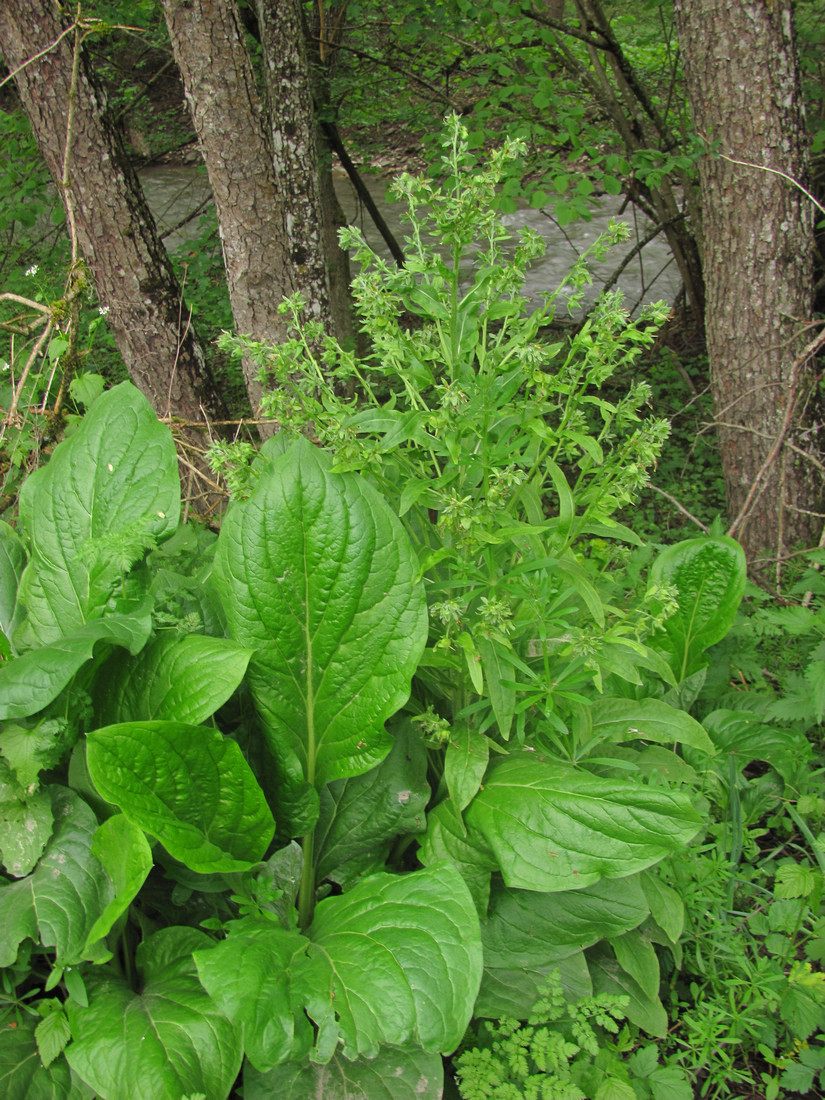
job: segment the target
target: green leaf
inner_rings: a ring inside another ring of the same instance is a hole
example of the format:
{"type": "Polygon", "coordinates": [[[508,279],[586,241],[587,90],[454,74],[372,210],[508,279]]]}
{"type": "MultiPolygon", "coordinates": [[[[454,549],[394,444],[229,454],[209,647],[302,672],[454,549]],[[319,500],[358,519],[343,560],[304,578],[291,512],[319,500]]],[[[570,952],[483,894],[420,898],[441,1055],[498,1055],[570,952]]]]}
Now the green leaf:
{"type": "Polygon", "coordinates": [[[263,1073],[287,1059],[301,1060],[309,1054],[313,1044],[314,1036],[301,999],[301,983],[309,967],[306,955],[309,941],[298,933],[286,931],[274,923],[257,920],[242,920],[229,925],[227,939],[209,949],[196,952],[194,956],[200,981],[220,1009],[242,1034],[244,1051],[253,1066],[263,1073]]]}
{"type": "Polygon", "coordinates": [[[677,943],[683,933],[685,908],[681,898],[676,891],[664,883],[657,872],[653,870],[644,872],[641,877],[642,888],[653,919],[665,933],[673,944],[677,943]]]}
{"type": "Polygon", "coordinates": [[[319,788],[329,781],[364,772],[382,760],[392,743],[382,724],[408,697],[410,680],[426,641],[427,620],[423,586],[415,580],[419,568],[407,536],[383,499],[362,477],[331,473],[329,457],[303,439],[274,461],[261,476],[252,497],[229,512],[218,543],[216,568],[232,636],[255,650],[247,676],[272,746],[294,781],[304,780],[319,788]]]}
{"type": "Polygon", "coordinates": [[[73,634],[37,648],[0,666],[0,719],[26,717],[37,713],[54,700],[67,685],[82,666],[93,657],[96,644],[103,642],[125,647],[132,653],[138,652],[145,643],[151,632],[151,616],[147,610],[130,614],[113,615],[93,620],[76,630],[73,634]]]}
{"type": "Polygon", "coordinates": [[[444,760],[444,775],[453,805],[460,811],[466,807],[478,791],[489,761],[489,740],[466,724],[459,723],[451,728],[450,737],[444,760]]]}
{"type": "Polygon", "coordinates": [[[620,936],[610,936],[609,940],[621,968],[632,977],[647,997],[653,1000],[658,998],[661,979],[658,958],[651,942],[637,929],[632,929],[620,936]]]}
{"type": "Polygon", "coordinates": [[[0,926],[6,931],[0,943],[0,967],[14,964],[20,942],[27,937],[55,950],[55,965],[60,966],[74,964],[82,959],[90,930],[115,893],[114,886],[91,852],[92,841],[98,822],[85,802],[64,787],[48,787],[55,824],[53,834],[37,867],[28,877],[12,884],[0,886],[0,926]]]}
{"type": "Polygon", "coordinates": [[[588,965],[592,979],[594,992],[625,996],[629,998],[627,1013],[628,1019],[655,1037],[662,1038],[667,1034],[668,1020],[666,1011],[658,997],[651,998],[642,990],[638,984],[619,964],[610,948],[603,944],[595,947],[586,952],[588,965]]]}
{"type": "Polygon", "coordinates": [[[193,635],[164,635],[154,640],[134,658],[121,653],[114,654],[97,676],[94,694],[95,717],[100,726],[130,721],[158,720],[175,721],[196,725],[206,721],[234,692],[242,680],[252,652],[227,639],[193,635]]]}
{"type": "Polygon", "coordinates": [[[0,1027],[0,1094],[7,1100],[91,1100],[92,1094],[80,1084],[73,1082],[71,1072],[65,1060],[60,1058],[45,1067],[42,1062],[35,1037],[36,1021],[24,1014],[13,1029],[7,1022],[0,1027]]]}
{"type": "Polygon", "coordinates": [[[426,806],[432,794],[427,779],[427,754],[419,733],[409,722],[403,722],[395,732],[393,747],[388,755],[377,767],[362,775],[329,783],[321,792],[319,819],[315,831],[316,878],[319,882],[345,864],[367,856],[398,835],[423,832],[426,827],[426,806]]]}
{"type": "Polygon", "coordinates": [[[596,777],[580,768],[546,762],[540,759],[512,757],[494,767],[483,788],[465,813],[466,821],[481,832],[496,855],[504,880],[510,886],[533,890],[556,891],[581,888],[604,878],[622,878],[645,868],[688,843],[702,825],[702,818],[693,810],[686,795],[611,778],[596,777]]]}
{"type": "Polygon", "coordinates": [[[72,436],[57,446],[48,464],[27,477],[20,495],[20,516],[31,543],[31,558],[22,576],[19,596],[29,615],[19,633],[26,646],[47,645],[75,633],[91,619],[99,618],[127,569],[142,556],[147,546],[176,529],[180,508],[180,489],[174,443],[169,430],[158,422],[146,398],[130,383],[122,383],[99,397],[72,436]]]}
{"type": "Polygon", "coordinates": [[[69,1001],[67,1007],[73,1040],[65,1055],[75,1072],[106,1100],[157,1100],[161,1097],[181,1097],[198,1091],[209,1097],[227,1097],[240,1067],[243,1052],[238,1034],[199,983],[192,952],[209,945],[208,936],[193,929],[171,927],[156,933],[139,946],[136,961],[142,980],[137,994],[122,979],[97,971],[89,976],[89,1007],[82,1008],[69,1001]]]}
{"type": "Polygon", "coordinates": [[[51,798],[47,792],[34,792],[20,801],[3,799],[0,803],[0,858],[8,873],[16,877],[22,877],[30,873],[39,860],[52,833],[53,821],[51,798]]]}
{"type": "Polygon", "coordinates": [[[558,971],[565,997],[570,1002],[575,1002],[593,994],[592,984],[584,952],[580,950],[570,950],[569,954],[558,953],[548,961],[524,967],[485,967],[481,986],[474,1010],[474,1016],[494,1019],[507,1016],[517,1019],[524,1018],[532,1004],[545,992],[549,976],[554,971],[558,971]]]}
{"type": "Polygon", "coordinates": [[[451,800],[446,799],[427,814],[427,830],[417,857],[427,867],[441,860],[448,860],[461,874],[475,901],[478,913],[486,913],[488,903],[491,873],[497,869],[495,858],[483,837],[476,831],[465,827],[451,800]]]}
{"type": "Polygon", "coordinates": [[[13,528],[3,521],[0,521],[0,628],[7,638],[11,639],[15,624],[17,612],[17,596],[20,579],[26,563],[26,551],[23,543],[13,528]]]}
{"type": "Polygon", "coordinates": [[[600,1085],[594,1096],[594,1100],[637,1100],[637,1094],[634,1089],[629,1083],[612,1077],[607,1077],[600,1085]]]}
{"type": "Polygon", "coordinates": [[[244,1073],[244,1100],[306,1100],[310,1097],[322,1097],[326,1100],[441,1100],[443,1085],[443,1067],[441,1057],[424,1051],[386,1048],[373,1059],[361,1058],[351,1062],[337,1053],[326,1065],[292,1062],[279,1066],[267,1073],[261,1073],[249,1066],[244,1073]]]}
{"type": "Polygon", "coordinates": [[[115,894],[98,917],[87,936],[87,947],[105,936],[135,898],[153,866],[151,849],[142,830],[120,813],[108,819],[99,826],[92,839],[91,853],[98,860],[114,886],[115,894]]]}
{"type": "Polygon", "coordinates": [[[665,744],[682,743],[710,755],[715,753],[714,745],[700,723],[683,711],[672,708],[660,700],[651,698],[640,700],[617,698],[600,698],[593,701],[590,709],[594,734],[601,740],[620,742],[637,739],[665,744]]]}
{"type": "Polygon", "coordinates": [[[87,760],[90,776],[101,796],[119,806],[129,820],[157,838],[171,855],[199,873],[244,870],[261,859],[274,833],[274,822],[262,792],[237,743],[214,729],[174,722],[132,722],[107,727],[87,734],[87,760]]]}
{"type": "Polygon", "coordinates": [[[310,1004],[307,1008],[321,1028],[319,1046],[334,1049],[333,1037],[343,1042],[343,1055],[375,1057],[381,1044],[400,1045],[411,1042],[429,1052],[451,1052],[460,1042],[469,1021],[481,978],[482,956],[478,920],[472,899],[457,870],[445,863],[404,875],[377,874],[361,881],[344,895],[320,901],[307,936],[313,941],[312,954],[326,965],[337,1023],[319,1020],[310,1004]]]}
{"type": "Polygon", "coordinates": [[[744,552],[740,544],[728,536],[692,538],[667,548],[656,558],[650,573],[651,583],[676,586],[679,611],[666,622],[665,629],[672,651],[672,666],[679,681],[684,679],[701,667],[703,651],[725,637],[733,623],[745,589],[747,570],[744,552]]]}
{"type": "Polygon", "coordinates": [[[41,1020],[35,1031],[35,1037],[42,1064],[47,1067],[62,1053],[70,1038],[71,1034],[68,1022],[62,1010],[58,1009],[51,1012],[41,1020]]]}
{"type": "Polygon", "coordinates": [[[479,636],[477,644],[487,684],[489,697],[500,733],[505,740],[509,738],[515,708],[516,696],[515,687],[505,685],[504,680],[512,680],[514,675],[512,664],[508,659],[508,650],[498,642],[479,636]]]}
{"type": "Polygon", "coordinates": [[[509,888],[500,883],[492,891],[488,917],[482,924],[485,966],[501,968],[536,967],[556,958],[566,957],[574,949],[589,947],[605,937],[620,935],[638,926],[648,916],[648,907],[637,876],[598,883],[580,890],[548,894],[509,888]]]}

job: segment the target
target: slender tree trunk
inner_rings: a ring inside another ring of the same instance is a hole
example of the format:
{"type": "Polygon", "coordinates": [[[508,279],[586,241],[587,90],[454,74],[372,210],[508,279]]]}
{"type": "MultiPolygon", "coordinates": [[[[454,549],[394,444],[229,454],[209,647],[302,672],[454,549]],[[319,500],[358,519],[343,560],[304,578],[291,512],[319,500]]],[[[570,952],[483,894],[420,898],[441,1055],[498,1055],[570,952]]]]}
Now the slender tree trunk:
{"type": "Polygon", "coordinates": [[[744,545],[752,564],[760,555],[780,559],[794,543],[815,544],[822,523],[810,513],[819,510],[812,466],[787,445],[812,446],[801,435],[802,426],[812,423],[812,364],[800,360],[802,322],[809,318],[812,301],[812,211],[808,199],[781,172],[805,183],[807,148],[793,38],[791,0],[752,0],[747,4],[725,0],[676,0],[676,15],[688,93],[697,130],[717,147],[700,161],[707,338],[712,387],[732,529],[744,545]]]}
{"type": "MultiPolygon", "coordinates": [[[[257,4],[256,14],[264,52],[265,102],[258,91],[236,0],[162,0],[176,62],[180,69],[216,204],[234,320],[238,332],[264,342],[280,342],[287,336],[287,323],[276,309],[284,297],[300,292],[307,303],[308,315],[335,330],[331,305],[327,243],[323,231],[315,124],[299,8],[293,0],[257,4]]],[[[244,369],[253,408],[257,408],[262,392],[255,365],[245,362],[244,369]]]]}
{"type": "Polygon", "coordinates": [[[62,186],[72,83],[75,33],[57,39],[71,26],[53,0],[0,0],[0,51],[15,76],[19,94],[44,157],[74,223],[78,243],[103,306],[108,309],[107,321],[133,381],[149,399],[158,415],[172,414],[195,421],[204,419],[202,409],[211,416],[222,417],[226,411],[188,321],[187,309],[137,178],[126,155],[120,130],[107,110],[104,95],[82,52],[73,102],[67,188],[62,186]]]}

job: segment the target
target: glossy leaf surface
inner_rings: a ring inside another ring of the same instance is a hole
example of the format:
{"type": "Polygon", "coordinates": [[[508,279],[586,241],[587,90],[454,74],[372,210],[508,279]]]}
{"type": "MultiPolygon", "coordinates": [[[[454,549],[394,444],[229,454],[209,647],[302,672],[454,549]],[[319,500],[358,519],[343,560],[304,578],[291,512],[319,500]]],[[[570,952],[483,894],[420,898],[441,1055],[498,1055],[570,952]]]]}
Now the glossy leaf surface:
{"type": "Polygon", "coordinates": [[[263,795],[237,743],[210,728],[173,722],[132,722],[106,727],[87,735],[87,763],[92,780],[102,797],[119,806],[129,820],[160,840],[169,853],[192,870],[204,873],[245,869],[261,858],[274,833],[274,822],[263,795]]]}
{"type": "Polygon", "coordinates": [[[418,569],[407,535],[382,498],[364,479],[351,474],[332,474],[329,457],[302,439],[266,466],[250,499],[229,511],[221,531],[216,567],[232,637],[255,651],[247,677],[272,745],[295,782],[305,780],[316,786],[366,771],[385,757],[391,742],[382,724],[408,697],[410,680],[426,641],[426,610],[422,585],[416,579],[418,569]]]}
{"type": "Polygon", "coordinates": [[[310,1097],[322,1097],[326,1100],[442,1100],[443,1068],[440,1056],[413,1049],[383,1048],[376,1058],[350,1061],[337,1053],[325,1066],[308,1063],[288,1063],[277,1067],[268,1073],[260,1073],[251,1068],[244,1073],[244,1100],[306,1100],[310,1097]]]}
{"type": "Polygon", "coordinates": [[[597,776],[580,769],[530,758],[513,757],[494,767],[466,814],[467,821],[480,831],[495,853],[506,885],[532,890],[555,891],[582,888],[602,878],[623,878],[652,864],[691,840],[703,822],[684,794],[597,776]]]}

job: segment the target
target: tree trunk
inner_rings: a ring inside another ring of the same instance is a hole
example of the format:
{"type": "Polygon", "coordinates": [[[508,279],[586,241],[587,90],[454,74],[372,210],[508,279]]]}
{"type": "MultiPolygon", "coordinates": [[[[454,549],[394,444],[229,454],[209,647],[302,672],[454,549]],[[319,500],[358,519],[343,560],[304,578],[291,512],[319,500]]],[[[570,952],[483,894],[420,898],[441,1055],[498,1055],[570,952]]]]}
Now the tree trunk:
{"type": "Polygon", "coordinates": [[[706,291],[706,328],[711,379],[732,530],[742,542],[753,566],[760,556],[780,560],[795,543],[815,544],[822,523],[811,514],[819,508],[813,467],[788,445],[806,446],[800,430],[812,420],[812,368],[801,356],[801,324],[810,317],[812,298],[812,207],[801,191],[779,172],[806,183],[807,149],[793,38],[791,0],[754,0],[747,4],[722,0],[676,0],[676,15],[689,99],[696,129],[717,147],[699,165],[703,228],[703,263],[706,291]]]}
{"type": "Polygon", "coordinates": [[[107,322],[134,383],[143,391],[160,417],[170,413],[188,420],[202,421],[204,411],[215,418],[227,415],[190,326],[182,295],[137,178],[125,152],[122,136],[106,107],[105,98],[82,52],[73,107],[67,188],[62,187],[74,58],[74,32],[56,41],[70,26],[53,0],[0,0],[0,51],[15,76],[19,94],[45,160],[74,223],[79,246],[103,306],[108,310],[107,322]]]}
{"type": "MultiPolygon", "coordinates": [[[[300,13],[292,0],[279,0],[278,4],[259,3],[256,11],[264,51],[266,106],[259,95],[236,0],[162,0],[176,62],[180,69],[216,204],[233,315],[237,331],[258,341],[281,342],[287,336],[287,323],[276,309],[283,298],[300,291],[310,316],[333,329],[326,243],[322,228],[316,136],[300,13]]],[[[262,395],[256,367],[250,362],[243,365],[254,409],[262,395]]]]}

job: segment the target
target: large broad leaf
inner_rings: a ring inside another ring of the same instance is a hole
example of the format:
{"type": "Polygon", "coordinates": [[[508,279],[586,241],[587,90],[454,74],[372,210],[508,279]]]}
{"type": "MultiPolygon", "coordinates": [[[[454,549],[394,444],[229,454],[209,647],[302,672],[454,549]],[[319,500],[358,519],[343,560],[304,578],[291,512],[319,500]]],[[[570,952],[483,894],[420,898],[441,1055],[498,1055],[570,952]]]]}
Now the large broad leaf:
{"type": "Polygon", "coordinates": [[[14,964],[20,942],[28,937],[54,950],[57,965],[69,965],[80,961],[93,941],[105,933],[104,912],[116,917],[108,907],[119,897],[121,909],[129,903],[142,883],[131,853],[126,849],[122,854],[123,868],[111,877],[92,851],[98,822],[85,802],[64,787],[52,787],[47,789],[51,799],[55,825],[54,832],[38,865],[28,877],[12,884],[0,886],[0,927],[4,928],[0,942],[0,967],[14,964]]]}
{"type": "Polygon", "coordinates": [[[426,805],[432,795],[427,780],[427,754],[419,732],[408,722],[403,722],[395,732],[394,744],[388,756],[375,768],[365,774],[332,782],[321,792],[319,820],[315,832],[316,880],[323,879],[352,861],[365,860],[395,837],[402,834],[423,832],[426,827],[426,805]]]}
{"type": "Polygon", "coordinates": [[[543,992],[552,972],[557,971],[567,1000],[574,1003],[592,994],[592,984],[584,951],[568,948],[561,950],[542,962],[516,968],[510,967],[485,967],[479,993],[474,1010],[474,1016],[494,1019],[506,1016],[525,1020],[538,998],[543,992]]]}
{"type": "Polygon", "coordinates": [[[47,1067],[42,1064],[34,1034],[37,1020],[27,1015],[16,1021],[12,1028],[7,1020],[0,1028],[0,1095],[6,1100],[91,1100],[93,1094],[91,1090],[75,1080],[66,1061],[60,1056],[47,1067]]]}
{"type": "Polygon", "coordinates": [[[106,935],[115,923],[126,911],[140,889],[153,866],[151,849],[142,830],[132,823],[121,813],[104,821],[97,829],[92,839],[91,852],[101,865],[113,884],[115,893],[89,931],[86,942],[89,946],[106,935]]]}
{"type": "Polygon", "coordinates": [[[744,592],[747,575],[745,554],[739,543],[727,536],[693,538],[669,547],[658,556],[651,570],[651,582],[676,586],[679,609],[664,625],[669,644],[671,665],[679,682],[693,673],[701,666],[703,650],[724,638],[732,625],[744,592]]]}
{"type": "Polygon", "coordinates": [[[319,902],[309,933],[314,957],[323,960],[328,970],[336,1022],[321,1023],[320,1049],[334,1049],[333,1038],[341,1039],[345,1056],[375,1057],[381,1044],[402,1045],[411,1042],[426,1051],[449,1053],[458,1045],[469,1022],[481,978],[482,956],[478,918],[470,895],[459,874],[447,863],[400,877],[382,873],[368,877],[345,894],[319,902]]]}
{"type": "Polygon", "coordinates": [[[278,924],[249,920],[234,923],[224,944],[197,953],[196,960],[202,984],[242,1032],[247,1056],[262,1073],[283,1060],[297,1061],[313,1042],[306,1016],[314,1020],[318,1033],[312,1061],[328,1062],[341,1041],[346,1058],[375,1057],[381,1044],[400,1045],[411,1043],[431,1053],[452,1051],[458,1044],[469,1021],[481,976],[481,943],[477,916],[468,892],[456,870],[445,864],[397,877],[383,872],[364,879],[345,894],[320,901],[306,936],[284,931],[278,924]]]}
{"type": "Polygon", "coordinates": [[[499,884],[492,893],[488,918],[482,924],[485,966],[504,968],[541,965],[555,954],[562,958],[572,948],[578,949],[591,946],[603,938],[622,934],[637,927],[648,916],[649,910],[639,879],[633,876],[625,879],[598,883],[580,890],[549,894],[513,889],[499,884]]]}
{"type": "Polygon", "coordinates": [[[70,635],[26,653],[0,666],[0,719],[21,718],[36,714],[56,698],[82,666],[93,657],[96,643],[105,642],[127,648],[130,653],[137,653],[145,643],[151,632],[151,616],[148,609],[129,614],[118,614],[90,621],[70,635]]]}
{"type": "Polygon", "coordinates": [[[305,1100],[320,1096],[327,1100],[441,1100],[443,1085],[443,1066],[441,1056],[424,1051],[384,1048],[376,1058],[351,1061],[337,1054],[325,1066],[306,1063],[288,1063],[277,1067],[267,1073],[261,1073],[249,1066],[244,1073],[244,1100],[305,1100]]]}
{"type": "Polygon", "coordinates": [[[703,824],[684,794],[615,779],[597,777],[579,768],[547,762],[525,754],[524,758],[511,757],[494,767],[466,814],[467,821],[482,833],[495,853],[506,885],[532,890],[557,891],[585,887],[602,878],[622,878],[647,867],[687,843],[703,824]]]}
{"type": "Polygon", "coordinates": [[[26,561],[26,551],[22,541],[12,527],[0,520],[0,631],[10,640],[14,629],[17,609],[17,593],[20,580],[26,561]]]}
{"type": "Polygon", "coordinates": [[[243,1048],[232,1024],[222,1014],[198,981],[192,952],[211,943],[205,934],[189,928],[166,928],[152,936],[139,947],[136,962],[142,978],[140,993],[134,992],[125,981],[111,975],[92,973],[87,980],[89,999],[88,1008],[69,1000],[67,1008],[73,1038],[66,1055],[74,1071],[95,1090],[101,1100],[157,1100],[197,1094],[218,1098],[227,1096],[240,1068],[243,1048]]]}
{"type": "Polygon", "coordinates": [[[715,753],[714,745],[700,723],[682,710],[675,709],[660,700],[650,698],[638,701],[620,698],[601,698],[594,701],[590,708],[594,737],[613,742],[636,740],[651,741],[664,744],[681,743],[710,755],[715,753]]]}
{"type": "Polygon", "coordinates": [[[489,899],[491,875],[498,867],[495,857],[483,836],[476,830],[466,828],[451,800],[447,799],[436,806],[427,816],[427,832],[421,843],[418,858],[426,867],[446,859],[459,871],[473,897],[479,914],[486,913],[489,899]]]}
{"type": "Polygon", "coordinates": [[[206,721],[233,693],[243,678],[251,652],[227,639],[195,634],[181,636],[173,634],[158,637],[133,658],[121,653],[113,654],[97,678],[94,694],[95,718],[101,726],[130,721],[157,720],[176,721],[196,725],[206,721]]]}
{"type": "Polygon", "coordinates": [[[31,543],[31,557],[22,577],[19,596],[29,615],[18,634],[25,646],[46,645],[77,632],[86,622],[101,615],[126,570],[141,557],[148,545],[176,529],[180,508],[180,490],[175,449],[169,430],[158,422],[146,398],[130,383],[122,383],[101,396],[84,418],[75,434],[57,446],[49,463],[29,476],[20,493],[20,516],[31,543]]]}
{"type": "Polygon", "coordinates": [[[316,786],[366,771],[385,757],[391,742],[382,724],[408,698],[410,680],[426,641],[426,607],[413,552],[402,526],[376,491],[362,477],[331,473],[329,457],[303,439],[264,468],[252,498],[229,512],[220,535],[216,567],[232,637],[256,650],[247,676],[273,748],[296,783],[305,780],[316,786]]]}
{"type": "Polygon", "coordinates": [[[237,743],[211,728],[174,722],[132,722],[107,727],[87,734],[87,764],[92,780],[102,797],[119,806],[128,819],[158,839],[170,854],[192,870],[206,873],[247,869],[262,857],[274,833],[274,822],[262,792],[237,743]]]}
{"type": "Polygon", "coordinates": [[[304,1010],[301,985],[312,972],[324,978],[323,969],[313,968],[306,956],[309,941],[299,933],[287,931],[271,921],[247,919],[229,924],[226,940],[208,949],[196,952],[195,959],[200,981],[224,1014],[234,1023],[242,1035],[244,1051],[251,1064],[263,1072],[286,1060],[302,1061],[309,1054],[314,1040],[313,1030],[304,1010]]]}

